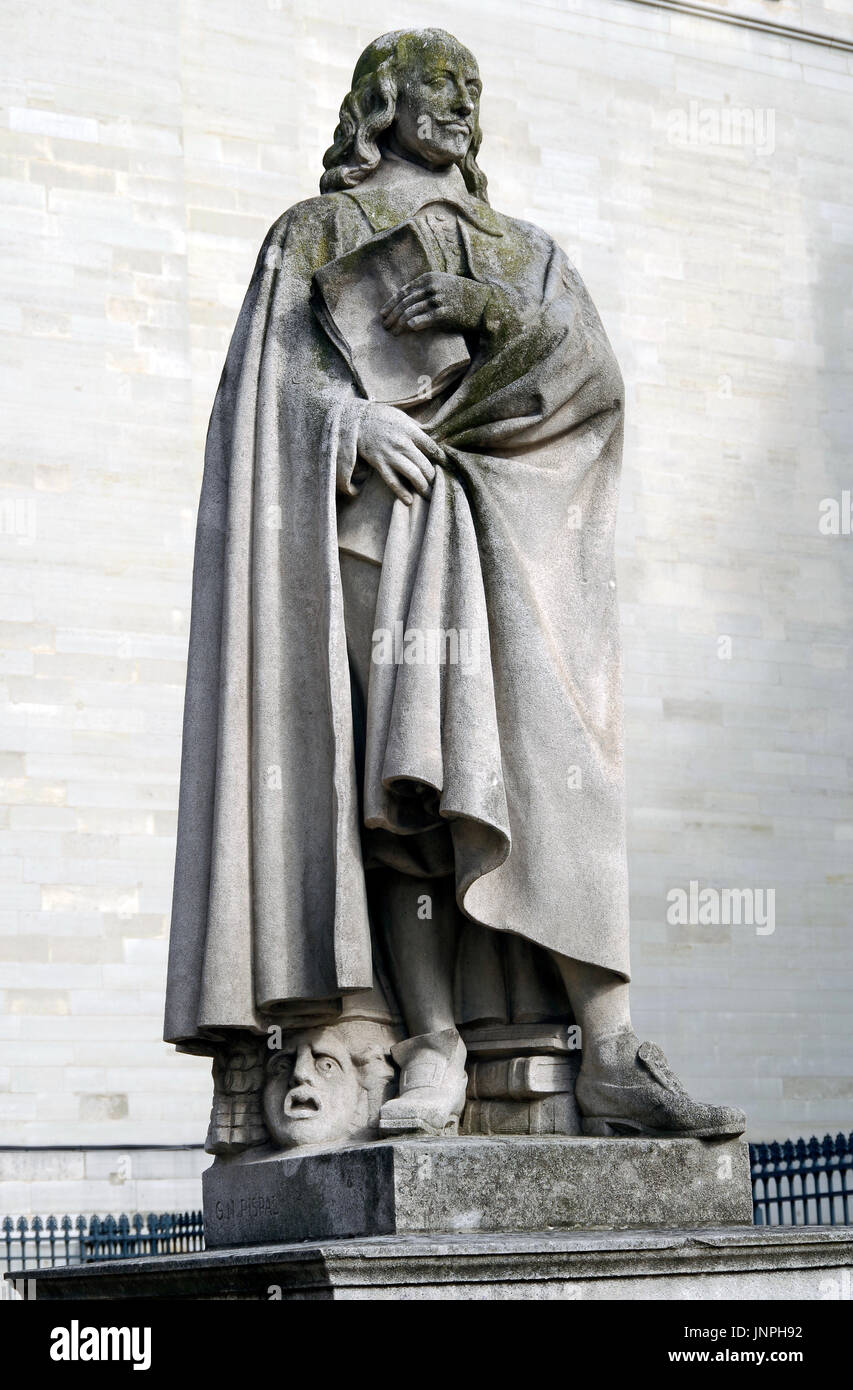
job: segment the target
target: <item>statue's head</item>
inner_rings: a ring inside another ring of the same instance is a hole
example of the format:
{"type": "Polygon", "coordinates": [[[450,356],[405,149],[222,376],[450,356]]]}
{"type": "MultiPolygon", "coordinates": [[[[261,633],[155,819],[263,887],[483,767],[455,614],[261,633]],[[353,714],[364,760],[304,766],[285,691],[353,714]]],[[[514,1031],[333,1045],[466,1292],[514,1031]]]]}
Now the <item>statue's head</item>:
{"type": "Polygon", "coordinates": [[[280,1049],[268,1061],[263,1096],[264,1119],[272,1140],[282,1147],[339,1143],[352,1139],[377,1137],[379,1109],[392,1092],[395,1073],[390,1058],[391,1035],[386,1026],[361,1019],[305,1029],[286,1036],[280,1049]]]}
{"type": "Polygon", "coordinates": [[[377,167],[386,148],[429,167],[440,168],[457,163],[470,193],[486,202],[486,180],[475,159],[482,139],[479,121],[480,77],[475,57],[451,35],[442,29],[398,30],[375,39],[363,52],[354,71],[351,90],[342,106],[333,144],[324,156],[325,173],[319,184],[323,193],[357,186],[377,167]]]}

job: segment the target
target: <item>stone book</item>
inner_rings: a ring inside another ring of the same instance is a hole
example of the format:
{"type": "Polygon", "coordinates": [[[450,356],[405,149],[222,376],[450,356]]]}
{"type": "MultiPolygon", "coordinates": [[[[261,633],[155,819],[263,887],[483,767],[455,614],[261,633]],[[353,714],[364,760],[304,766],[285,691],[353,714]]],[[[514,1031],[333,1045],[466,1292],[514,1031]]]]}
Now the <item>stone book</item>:
{"type": "Polygon", "coordinates": [[[576,1068],[575,1062],[555,1056],[518,1057],[476,1061],[469,1066],[468,1099],[502,1099],[518,1101],[534,1100],[542,1096],[573,1091],[576,1068]]]}
{"type": "Polygon", "coordinates": [[[406,407],[435,396],[451,379],[463,372],[471,360],[462,335],[442,328],[403,332],[396,336],[384,328],[380,315],[381,308],[395,292],[433,267],[415,222],[407,221],[368,240],[356,249],[328,263],[314,274],[312,304],[323,326],[348,363],[359,388],[369,400],[406,407]]]}
{"type": "Polygon", "coordinates": [[[468,1100],[463,1114],[459,1133],[466,1136],[537,1135],[557,1134],[576,1135],[581,1134],[580,1117],[573,1093],[542,1095],[537,1100],[517,1101],[504,1099],[468,1100]]]}

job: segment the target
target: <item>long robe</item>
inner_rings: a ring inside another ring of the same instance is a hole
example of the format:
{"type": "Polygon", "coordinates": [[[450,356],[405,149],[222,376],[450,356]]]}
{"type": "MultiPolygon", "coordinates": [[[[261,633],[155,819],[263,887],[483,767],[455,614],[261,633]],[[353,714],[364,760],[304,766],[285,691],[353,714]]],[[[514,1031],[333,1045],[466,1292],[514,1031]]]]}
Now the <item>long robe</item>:
{"type": "Polygon", "coordinates": [[[629,976],[618,621],[613,546],[623,427],[623,387],[618,367],[591,299],[563,253],[542,230],[499,214],[469,194],[455,166],[439,175],[386,159],[361,186],[298,203],[274,225],[264,243],[235,330],[212,413],[197,528],[165,1038],[201,1047],[233,1028],[262,1028],[275,1016],[372,987],[373,973],[363,831],[405,838],[440,824],[450,829],[459,910],[481,926],[629,976]],[[465,375],[424,413],[421,423],[447,452],[427,501],[387,501],[376,560],[382,567],[375,628],[400,633],[456,633],[467,659],[379,661],[371,670],[362,802],[359,794],[338,545],[338,515],[350,533],[366,472],[355,453],[359,398],[350,370],[311,308],[313,272],[431,203],[454,210],[469,275],[495,290],[479,346],[465,375]]]}

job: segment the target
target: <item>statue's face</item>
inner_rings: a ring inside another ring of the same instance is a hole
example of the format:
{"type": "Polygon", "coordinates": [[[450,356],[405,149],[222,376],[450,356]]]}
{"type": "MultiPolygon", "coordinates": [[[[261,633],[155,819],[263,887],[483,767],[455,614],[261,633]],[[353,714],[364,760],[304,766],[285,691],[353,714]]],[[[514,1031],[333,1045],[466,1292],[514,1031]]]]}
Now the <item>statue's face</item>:
{"type": "Polygon", "coordinates": [[[346,1139],[363,1121],[362,1111],[365,1107],[365,1096],[356,1067],[344,1040],[330,1028],[314,1028],[293,1035],[269,1065],[263,1100],[266,1123],[273,1140],[282,1147],[339,1142],[346,1139]]]}
{"type": "Polygon", "coordinates": [[[407,53],[398,74],[398,98],[391,142],[397,151],[432,167],[443,167],[463,159],[470,145],[477,116],[482,84],[476,63],[471,54],[461,46],[433,43],[414,48],[407,53]]]}

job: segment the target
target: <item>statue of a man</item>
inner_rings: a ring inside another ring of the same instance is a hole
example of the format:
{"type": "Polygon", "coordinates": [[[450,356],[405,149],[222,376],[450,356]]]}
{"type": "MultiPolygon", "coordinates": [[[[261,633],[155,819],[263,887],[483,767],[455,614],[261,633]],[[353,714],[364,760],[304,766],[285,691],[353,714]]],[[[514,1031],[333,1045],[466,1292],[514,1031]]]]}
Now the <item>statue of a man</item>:
{"type": "Polygon", "coordinates": [[[267,235],[235,331],[211,418],[197,534],[166,1036],[186,1049],[216,1053],[276,1025],[286,1033],[333,1023],[346,999],[382,983],[403,1031],[393,1048],[399,1091],[381,1106],[380,1133],[455,1133],[467,1093],[462,1024],[551,1017],[574,1017],[582,1032],[582,1062],[576,1092],[586,1134],[735,1135],[745,1128],[741,1111],[691,1101],[654,1045],[642,1044],[631,1029],[618,622],[613,550],[623,419],[623,380],[596,311],[577,273],[546,232],[492,210],[479,164],[481,79],[473,55],[444,30],[384,34],[359,59],[325,165],[320,195],[289,209],[267,235]],[[430,365],[407,390],[394,376],[404,361],[430,365]]]}

